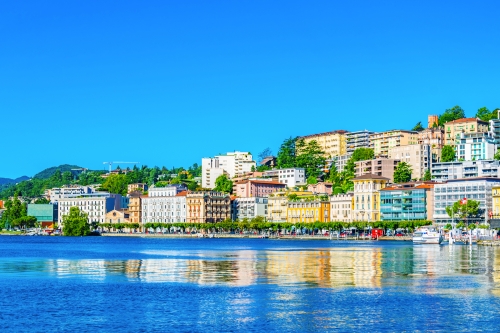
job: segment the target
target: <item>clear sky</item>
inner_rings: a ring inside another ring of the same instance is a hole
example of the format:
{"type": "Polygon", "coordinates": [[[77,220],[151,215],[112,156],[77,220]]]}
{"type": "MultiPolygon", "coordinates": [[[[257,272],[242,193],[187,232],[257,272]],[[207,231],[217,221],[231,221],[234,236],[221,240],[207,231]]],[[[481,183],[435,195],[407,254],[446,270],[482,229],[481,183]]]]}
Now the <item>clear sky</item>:
{"type": "Polygon", "coordinates": [[[256,155],[268,146],[275,154],[284,138],[340,129],[379,131],[398,128],[410,129],[419,121],[425,123],[428,114],[438,114],[455,105],[460,105],[470,117],[482,106],[492,109],[500,106],[500,1],[146,1],[4,1],[0,2],[0,177],[30,176],[47,167],[67,163],[102,170],[104,161],[137,161],[149,166],[188,166],[202,158],[234,150],[249,151],[256,155]]]}

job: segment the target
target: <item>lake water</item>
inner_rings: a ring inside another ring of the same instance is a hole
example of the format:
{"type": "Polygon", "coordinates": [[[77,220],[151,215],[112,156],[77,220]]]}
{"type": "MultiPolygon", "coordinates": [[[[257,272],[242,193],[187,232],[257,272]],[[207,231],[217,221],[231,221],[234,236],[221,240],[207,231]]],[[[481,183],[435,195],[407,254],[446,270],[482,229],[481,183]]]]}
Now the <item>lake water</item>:
{"type": "Polygon", "coordinates": [[[0,332],[53,332],[62,331],[139,332],[162,331],[197,332],[304,332],[327,331],[345,332],[367,330],[375,332],[391,331],[430,331],[441,332],[500,331],[500,248],[485,247],[413,245],[409,242],[287,241],[260,239],[167,239],[106,237],[69,238],[61,237],[0,237],[0,332]]]}

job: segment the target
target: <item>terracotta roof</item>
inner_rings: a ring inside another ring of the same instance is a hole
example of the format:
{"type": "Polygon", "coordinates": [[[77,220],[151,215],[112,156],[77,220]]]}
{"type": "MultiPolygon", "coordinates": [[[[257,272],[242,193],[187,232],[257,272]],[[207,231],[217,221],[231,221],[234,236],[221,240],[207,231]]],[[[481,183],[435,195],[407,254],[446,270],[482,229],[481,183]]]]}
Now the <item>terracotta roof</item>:
{"type": "Polygon", "coordinates": [[[185,190],[186,191],[182,191],[176,194],[176,196],[187,196],[187,191],[185,190]]]}
{"type": "Polygon", "coordinates": [[[349,132],[345,130],[336,130],[334,131],[326,132],[314,134],[299,137],[299,139],[302,138],[307,138],[320,136],[334,134],[345,134],[349,132]]]}
{"type": "Polygon", "coordinates": [[[377,179],[390,181],[389,180],[389,178],[384,177],[373,174],[367,174],[360,176],[352,179],[355,180],[372,179],[377,179]]]}
{"type": "Polygon", "coordinates": [[[478,118],[462,118],[460,119],[455,120],[445,123],[446,124],[453,124],[469,122],[476,122],[474,121],[485,123],[483,124],[487,124],[489,123],[478,118]]]}

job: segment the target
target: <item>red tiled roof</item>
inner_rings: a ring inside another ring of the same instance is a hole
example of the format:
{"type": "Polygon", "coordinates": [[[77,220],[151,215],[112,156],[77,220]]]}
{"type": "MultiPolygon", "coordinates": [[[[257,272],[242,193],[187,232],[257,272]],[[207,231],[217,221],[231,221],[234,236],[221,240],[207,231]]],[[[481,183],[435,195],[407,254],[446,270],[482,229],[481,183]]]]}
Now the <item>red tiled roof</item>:
{"type": "Polygon", "coordinates": [[[453,124],[469,122],[475,122],[473,121],[481,122],[485,124],[487,124],[489,123],[478,118],[462,118],[460,119],[455,120],[445,123],[446,124],[453,124]]]}
{"type": "Polygon", "coordinates": [[[176,196],[187,196],[187,191],[182,191],[178,193],[177,192],[176,196]]]}

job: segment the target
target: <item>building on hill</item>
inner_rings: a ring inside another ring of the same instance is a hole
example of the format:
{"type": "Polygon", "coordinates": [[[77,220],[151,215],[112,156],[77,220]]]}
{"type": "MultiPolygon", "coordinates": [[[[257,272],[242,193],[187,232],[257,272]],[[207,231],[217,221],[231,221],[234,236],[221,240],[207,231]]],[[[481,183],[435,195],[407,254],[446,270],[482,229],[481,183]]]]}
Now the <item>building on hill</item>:
{"type": "Polygon", "coordinates": [[[327,162],[334,163],[336,167],[338,172],[343,172],[347,163],[347,161],[351,158],[351,154],[344,154],[346,155],[342,155],[335,157],[327,162]]]}
{"type": "Polygon", "coordinates": [[[85,186],[73,185],[71,186],[65,186],[58,188],[53,188],[45,191],[45,197],[49,199],[53,203],[57,202],[61,199],[68,198],[85,195],[89,195],[95,193],[94,187],[89,186],[85,186]]]}
{"type": "Polygon", "coordinates": [[[434,212],[434,182],[410,182],[408,183],[394,184],[380,190],[380,204],[381,220],[386,221],[432,220],[434,212]]]}
{"type": "Polygon", "coordinates": [[[286,192],[277,192],[269,195],[268,199],[267,220],[270,222],[287,222],[287,209],[288,197],[286,192]]]}
{"type": "Polygon", "coordinates": [[[477,133],[488,132],[488,122],[480,120],[479,118],[462,118],[457,120],[451,121],[444,124],[445,138],[445,145],[456,145],[460,140],[460,134],[463,133],[467,134],[472,133],[477,133]]]}
{"type": "Polygon", "coordinates": [[[58,203],[54,204],[28,204],[27,211],[27,216],[33,216],[37,218],[37,222],[39,222],[42,229],[54,229],[54,226],[56,226],[58,221],[58,203]]]}
{"type": "Polygon", "coordinates": [[[490,135],[494,138],[495,142],[499,147],[500,145],[500,108],[497,112],[497,119],[491,119],[489,122],[489,129],[490,135]]]}
{"type": "Polygon", "coordinates": [[[490,160],[493,159],[495,154],[497,150],[497,146],[495,142],[495,138],[488,132],[483,132],[481,133],[460,133],[459,139],[456,141],[457,145],[456,144],[455,152],[456,160],[461,161],[490,160]]]}
{"type": "Polygon", "coordinates": [[[437,128],[439,124],[439,116],[437,115],[428,115],[428,124],[427,128],[429,129],[433,128],[437,128]]]}
{"type": "MultiPolygon", "coordinates": [[[[412,173],[411,178],[414,179],[419,180],[423,178],[427,170],[430,170],[432,163],[432,153],[430,145],[420,144],[416,144],[412,145],[409,145],[393,147],[389,148],[388,155],[389,159],[397,160],[400,162],[405,162],[409,164],[412,169],[412,173]]],[[[391,180],[394,178],[390,176],[391,180]]]]}
{"type": "Polygon", "coordinates": [[[221,192],[211,191],[195,191],[187,193],[187,223],[217,223],[231,218],[231,201],[229,195],[221,192]]]}
{"type": "Polygon", "coordinates": [[[438,181],[443,181],[455,179],[485,177],[499,177],[500,161],[496,160],[480,160],[476,161],[450,162],[432,163],[431,175],[433,180],[438,181]]]}
{"type": "Polygon", "coordinates": [[[148,191],[148,185],[145,183],[133,183],[128,185],[128,189],[127,193],[131,193],[135,191],[145,192],[148,191]]]}
{"type": "Polygon", "coordinates": [[[370,135],[374,134],[374,132],[366,130],[350,132],[346,132],[346,154],[351,156],[354,151],[359,148],[372,148],[372,144],[370,141],[370,135]]]}
{"type": "Polygon", "coordinates": [[[285,184],[287,187],[292,188],[299,185],[303,185],[306,183],[305,174],[305,168],[285,168],[283,169],[276,169],[264,171],[263,174],[264,177],[269,177],[273,180],[285,184]]]}
{"type": "Polygon", "coordinates": [[[268,197],[254,197],[240,198],[236,197],[232,202],[232,206],[231,211],[233,221],[240,221],[246,218],[250,220],[259,216],[266,218],[268,211],[268,197]]]}
{"type": "Polygon", "coordinates": [[[241,197],[266,197],[270,194],[285,189],[287,185],[280,182],[271,181],[255,180],[244,180],[246,181],[236,182],[236,196],[241,197]]]}
{"type": "Polygon", "coordinates": [[[134,192],[129,193],[128,198],[129,196],[129,204],[128,208],[129,214],[129,219],[131,223],[137,223],[141,224],[142,222],[142,197],[148,197],[146,196],[142,196],[142,193],[138,191],[134,191],[134,192]]]}
{"type": "Polygon", "coordinates": [[[242,152],[236,151],[234,152],[229,152],[225,155],[219,155],[212,158],[202,158],[202,187],[211,189],[215,187],[215,181],[220,175],[227,174],[229,178],[231,178],[250,172],[256,168],[256,162],[252,160],[252,155],[248,152],[242,152]]]}
{"type": "Polygon", "coordinates": [[[389,149],[394,147],[417,144],[418,142],[418,131],[396,130],[391,130],[389,131],[375,133],[370,135],[370,141],[373,146],[374,152],[375,157],[387,157],[389,149]]]}
{"type": "Polygon", "coordinates": [[[341,222],[353,222],[353,204],[354,192],[349,192],[345,194],[332,195],[330,198],[330,221],[341,222]]]}
{"type": "Polygon", "coordinates": [[[353,220],[356,221],[365,221],[372,222],[381,220],[380,211],[380,190],[386,187],[389,181],[389,178],[384,177],[373,174],[366,174],[352,179],[354,186],[354,195],[353,220]]]}
{"type": "Polygon", "coordinates": [[[364,175],[369,175],[371,174],[387,178],[391,182],[393,181],[394,173],[397,166],[400,162],[400,160],[383,158],[377,158],[375,159],[355,162],[355,176],[360,177],[364,175]]]}
{"type": "Polygon", "coordinates": [[[277,166],[277,158],[274,156],[269,156],[262,159],[262,161],[260,163],[261,166],[265,166],[264,165],[268,167],[273,168],[277,166]]]}
{"type": "Polygon", "coordinates": [[[330,183],[324,182],[319,182],[316,184],[309,184],[307,187],[307,191],[311,192],[314,194],[322,194],[331,195],[333,191],[332,186],[334,186],[330,183]]]}
{"type": "Polygon", "coordinates": [[[335,131],[327,132],[315,134],[299,137],[298,140],[303,139],[306,144],[312,141],[316,141],[321,149],[325,154],[324,158],[330,158],[346,154],[346,137],[347,131],[343,130],[337,130],[335,131]]]}

